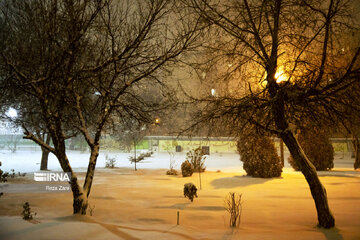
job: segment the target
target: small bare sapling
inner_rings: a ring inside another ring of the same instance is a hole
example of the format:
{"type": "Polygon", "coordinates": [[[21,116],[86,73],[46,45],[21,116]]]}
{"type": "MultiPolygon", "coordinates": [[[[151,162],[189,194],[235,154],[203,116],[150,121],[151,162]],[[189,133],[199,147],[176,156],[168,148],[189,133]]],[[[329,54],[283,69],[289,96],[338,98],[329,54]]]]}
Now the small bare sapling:
{"type": "Polygon", "coordinates": [[[177,175],[177,171],[174,169],[175,163],[175,159],[171,158],[170,159],[170,168],[166,173],[166,175],[177,175]]]}
{"type": "Polygon", "coordinates": [[[226,196],[225,201],[225,208],[230,214],[230,227],[237,227],[240,225],[242,210],[242,194],[240,194],[231,192],[226,196]]]}

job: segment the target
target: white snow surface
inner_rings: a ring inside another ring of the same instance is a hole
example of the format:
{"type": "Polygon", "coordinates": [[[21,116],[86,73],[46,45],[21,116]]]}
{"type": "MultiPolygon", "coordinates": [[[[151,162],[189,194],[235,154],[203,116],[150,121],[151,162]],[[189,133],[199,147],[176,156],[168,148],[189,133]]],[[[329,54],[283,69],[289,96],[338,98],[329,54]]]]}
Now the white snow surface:
{"type": "MultiPolygon", "coordinates": [[[[8,150],[0,150],[0,160],[2,163],[1,170],[9,172],[13,169],[17,172],[35,172],[40,170],[41,150],[17,150],[15,153],[8,150]]],[[[180,169],[182,162],[186,160],[186,153],[184,152],[170,154],[165,152],[160,153],[156,152],[151,156],[137,163],[137,169],[170,169],[170,159],[174,159],[174,169],[180,169]]],[[[235,153],[212,153],[206,157],[205,162],[206,170],[215,171],[219,170],[224,171],[242,170],[243,163],[240,160],[239,154],[235,153]]],[[[117,151],[100,151],[96,166],[96,168],[105,168],[106,156],[116,159],[115,167],[125,167],[134,168],[134,164],[129,161],[129,157],[134,155],[133,153],[129,153],[117,151]]],[[[67,150],[67,154],[70,164],[74,171],[79,172],[86,172],[90,155],[88,151],[84,152],[67,150]]],[[[340,153],[336,153],[334,162],[336,167],[348,167],[352,168],[353,163],[353,159],[340,153]]],[[[50,153],[48,163],[48,169],[54,171],[62,171],[59,163],[56,157],[50,153]]],[[[290,167],[287,161],[289,153],[285,151],[285,167],[290,167]]],[[[140,154],[143,150],[139,150],[136,154],[140,154]]]]}
{"type": "MultiPolygon", "coordinates": [[[[190,177],[174,176],[165,175],[164,169],[169,169],[170,153],[156,153],[138,164],[138,171],[133,171],[134,165],[129,162],[130,153],[112,152],[102,151],[99,156],[96,174],[92,188],[89,202],[94,212],[94,216],[82,216],[72,215],[72,192],[54,193],[36,193],[28,192],[6,193],[0,198],[0,239],[12,240],[47,239],[120,239],[132,240],[136,239],[157,240],[210,239],[275,240],[360,240],[360,190],[360,171],[352,168],[354,160],[346,153],[336,153],[335,158],[335,168],[331,171],[317,172],[327,192],[329,204],[336,220],[336,227],[332,229],[316,228],[317,219],[315,206],[307,182],[301,173],[285,166],[281,177],[265,179],[249,177],[243,169],[237,153],[211,154],[206,160],[207,171],[201,174],[201,187],[198,191],[198,198],[191,202],[183,196],[183,187],[185,183],[192,182],[198,186],[200,175],[196,174],[190,177]],[[224,210],[224,198],[230,191],[243,194],[243,211],[239,228],[231,229],[228,225],[229,214],[224,210]],[[20,215],[25,201],[31,203],[31,210],[37,214],[32,222],[23,220],[20,215]],[[104,169],[106,155],[117,158],[116,169],[104,169]],[[175,225],[177,213],[180,213],[180,225],[175,225]]],[[[39,171],[41,151],[18,151],[14,153],[7,151],[0,151],[0,160],[3,164],[2,169],[6,171],[14,170],[24,172],[39,171]]],[[[89,154],[69,150],[68,156],[80,182],[84,181],[89,154]]],[[[28,173],[25,177],[9,178],[8,184],[33,184],[33,173],[28,173]]],[[[176,170],[180,168],[181,162],[185,161],[185,153],[176,153],[174,157],[176,170]]],[[[61,170],[58,161],[54,156],[50,156],[49,170],[61,170]]],[[[285,156],[285,165],[287,165],[288,152],[285,156]]]]}
{"type": "MultiPolygon", "coordinates": [[[[12,168],[17,172],[35,172],[40,170],[41,151],[22,150],[18,150],[14,153],[8,150],[0,150],[0,160],[2,163],[1,170],[10,172],[12,168]]],[[[186,160],[186,155],[185,151],[180,153],[174,153],[171,155],[168,153],[155,153],[150,157],[146,158],[137,164],[137,169],[169,169],[170,165],[170,157],[174,160],[174,169],[180,169],[181,163],[186,160]]],[[[238,168],[242,168],[242,163],[238,154],[234,153],[215,153],[206,157],[205,164],[207,170],[215,171],[220,169],[222,170],[238,168]]],[[[134,155],[131,153],[119,152],[111,151],[100,151],[96,166],[98,168],[105,168],[106,156],[116,159],[115,167],[125,167],[134,168],[134,164],[129,161],[129,157],[134,155]]],[[[67,151],[67,155],[71,166],[76,172],[84,172],[87,168],[90,155],[90,152],[71,151],[67,151]]],[[[48,170],[61,171],[60,165],[56,157],[50,153],[48,163],[48,170]]],[[[136,154],[140,154],[140,150],[139,152],[136,154]]]]}

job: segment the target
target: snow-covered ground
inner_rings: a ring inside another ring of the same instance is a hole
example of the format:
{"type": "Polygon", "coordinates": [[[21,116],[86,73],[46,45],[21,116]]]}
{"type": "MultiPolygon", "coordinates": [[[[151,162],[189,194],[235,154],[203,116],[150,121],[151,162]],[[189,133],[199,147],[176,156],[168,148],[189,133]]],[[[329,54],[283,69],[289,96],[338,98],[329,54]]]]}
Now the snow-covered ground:
{"type": "MultiPolygon", "coordinates": [[[[38,171],[40,167],[41,153],[40,151],[19,150],[14,153],[6,150],[0,150],[0,161],[3,163],[1,168],[5,171],[9,171],[13,169],[17,172],[31,172],[38,171]]],[[[137,164],[137,167],[141,169],[158,169],[169,168],[170,163],[170,159],[174,159],[174,168],[180,168],[182,162],[185,161],[186,156],[185,153],[174,153],[171,155],[168,153],[154,153],[152,157],[146,158],[137,164]]],[[[221,154],[217,153],[206,157],[206,165],[208,170],[214,170],[231,168],[236,167],[242,167],[242,163],[239,159],[239,154],[225,153],[221,154]]],[[[116,160],[115,167],[134,167],[134,164],[129,161],[129,157],[134,155],[131,153],[118,152],[110,151],[104,151],[99,153],[97,164],[97,168],[105,168],[106,156],[110,158],[115,158],[116,160]]],[[[89,157],[90,156],[88,152],[73,151],[68,151],[67,153],[71,165],[75,171],[86,171],[89,157]]],[[[57,171],[61,170],[59,163],[54,155],[49,154],[48,169],[57,171]]]]}
{"type": "MultiPolygon", "coordinates": [[[[12,168],[17,172],[32,172],[39,171],[41,156],[41,151],[22,150],[18,150],[14,153],[8,150],[0,150],[0,160],[2,164],[1,170],[9,172],[12,168]]],[[[168,153],[157,153],[155,152],[152,157],[146,158],[137,164],[137,168],[142,169],[168,169],[170,164],[170,159],[174,159],[174,169],[180,169],[181,163],[186,159],[186,153],[183,152],[170,154],[168,153]]],[[[228,170],[232,171],[236,169],[242,169],[242,163],[237,153],[213,153],[207,157],[205,163],[207,170],[215,171],[217,170],[228,171],[228,170]]],[[[115,167],[128,167],[133,168],[134,164],[129,161],[129,157],[134,155],[131,153],[118,152],[110,151],[101,151],[98,158],[97,164],[97,168],[105,168],[106,156],[116,159],[115,167]]],[[[68,157],[71,165],[74,170],[78,172],[86,171],[89,157],[89,152],[71,151],[67,151],[68,157]]],[[[352,167],[353,161],[347,154],[337,153],[335,159],[335,167],[352,167]]],[[[56,157],[52,154],[49,154],[48,170],[61,171],[59,163],[56,157]]],[[[285,151],[285,167],[290,167],[286,160],[289,154],[285,151]]]]}
{"type": "MultiPolygon", "coordinates": [[[[278,178],[265,179],[248,177],[242,168],[242,164],[237,153],[210,154],[206,160],[207,171],[201,174],[201,188],[198,174],[185,178],[181,176],[167,176],[164,171],[169,168],[170,157],[175,161],[175,169],[179,169],[181,164],[185,159],[185,153],[157,153],[137,164],[139,171],[133,171],[134,165],[129,162],[130,153],[110,152],[102,151],[99,156],[95,177],[89,200],[93,216],[72,216],[72,192],[56,193],[23,191],[14,193],[6,192],[0,198],[0,239],[12,240],[47,239],[122,239],[130,240],[141,239],[169,240],[198,239],[287,240],[306,240],[310,239],[331,240],[360,240],[360,171],[352,168],[354,160],[346,153],[337,153],[335,157],[335,167],[332,171],[317,172],[327,191],[329,204],[336,220],[336,228],[328,230],[317,228],[316,210],[307,182],[302,174],[291,169],[286,160],[282,175],[278,178]],[[224,209],[224,197],[230,192],[243,193],[243,208],[240,227],[232,230],[228,225],[229,215],[224,209]],[[191,182],[198,186],[198,197],[192,202],[183,197],[183,184],[191,182]],[[30,202],[31,210],[37,213],[33,222],[24,221],[21,217],[22,207],[25,202],[30,202]],[[106,156],[117,159],[115,169],[104,169],[106,156]],[[176,225],[176,217],[178,210],[180,214],[180,225],[176,225]]],[[[0,160],[3,164],[2,169],[6,171],[12,170],[29,173],[24,177],[9,178],[7,184],[34,185],[33,172],[39,171],[41,151],[20,151],[13,152],[2,150],[0,154],[0,160]]],[[[84,179],[89,153],[69,150],[68,155],[72,166],[78,174],[81,183],[84,179]]],[[[50,154],[49,170],[61,170],[57,159],[50,154]]]]}
{"type": "MultiPolygon", "coordinates": [[[[201,174],[202,189],[198,189],[198,197],[191,202],[183,196],[183,185],[191,181],[199,187],[199,175],[195,173],[192,177],[166,176],[164,169],[142,169],[135,171],[129,168],[118,168],[114,169],[98,169],[94,181],[89,200],[92,216],[72,216],[72,192],[60,193],[5,193],[0,198],[0,239],[12,240],[47,239],[57,240],[70,239],[82,239],[93,240],[97,239],[154,240],[215,240],[219,239],[268,240],[360,240],[360,172],[349,168],[338,168],[329,172],[319,172],[320,179],[326,188],[330,207],[336,219],[336,228],[327,230],[316,227],[317,221],[315,206],[307,183],[302,174],[286,167],[280,178],[265,179],[248,177],[243,170],[220,172],[207,171],[201,174]],[[243,205],[240,228],[229,228],[229,215],[224,208],[224,198],[230,192],[242,193],[243,205]],[[32,222],[24,221],[21,217],[22,207],[25,202],[30,202],[31,211],[37,213],[32,222]],[[179,213],[180,225],[176,224],[177,211],[179,213]]],[[[8,184],[33,184],[32,173],[25,176],[10,179],[8,184]]],[[[85,173],[78,173],[80,181],[84,179],[85,173]]]]}

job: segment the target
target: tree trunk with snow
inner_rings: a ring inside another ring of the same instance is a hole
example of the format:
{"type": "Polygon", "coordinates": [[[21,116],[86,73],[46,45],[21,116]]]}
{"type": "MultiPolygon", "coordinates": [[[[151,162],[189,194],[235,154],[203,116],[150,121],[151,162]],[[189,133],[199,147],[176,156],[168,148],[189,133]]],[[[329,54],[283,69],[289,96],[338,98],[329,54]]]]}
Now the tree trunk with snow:
{"type": "Polygon", "coordinates": [[[72,176],[70,184],[73,194],[73,214],[79,214],[86,215],[87,210],[88,206],[88,197],[90,193],[92,185],[95,172],[95,169],[100,147],[98,142],[90,146],[91,151],[90,156],[88,167],[83,187],[79,185],[77,178],[75,174],[72,170],[66,155],[64,156],[65,162],[63,169],[66,172],[71,172],[72,176]]]}
{"type": "Polygon", "coordinates": [[[73,195],[73,213],[76,214],[81,214],[86,215],[86,213],[88,205],[88,199],[86,194],[82,187],[79,185],[78,180],[76,175],[73,171],[71,167],[68,159],[64,151],[57,154],[56,155],[64,172],[70,172],[71,174],[71,179],[70,184],[73,195]]]}
{"type": "Polygon", "coordinates": [[[41,159],[40,170],[48,170],[47,165],[48,167],[48,157],[50,152],[45,148],[41,147],[42,153],[41,159]]]}
{"type": "MultiPolygon", "coordinates": [[[[48,170],[48,157],[50,153],[50,151],[46,148],[42,146],[41,145],[42,154],[40,168],[40,170],[48,170]]],[[[46,137],[45,142],[48,146],[50,143],[50,136],[47,134],[46,137]]]]}
{"type": "Polygon", "coordinates": [[[295,162],[300,169],[309,185],[312,196],[315,202],[318,218],[318,222],[320,227],[331,228],[335,226],[335,220],[331,212],[328,204],[326,191],[321,182],[317,174],[316,170],[314,166],[309,160],[304,153],[294,134],[291,130],[289,125],[286,119],[285,114],[284,93],[280,90],[276,90],[271,92],[273,96],[274,101],[272,105],[272,109],[277,129],[280,131],[280,136],[289,150],[294,159],[295,162]]]}
{"type": "Polygon", "coordinates": [[[280,147],[280,157],[283,168],[284,166],[284,162],[285,164],[284,157],[284,143],[282,139],[280,137],[280,143],[279,141],[280,147]]]}
{"type": "Polygon", "coordinates": [[[79,214],[86,215],[88,204],[88,199],[80,185],[78,184],[77,177],[72,175],[71,182],[72,183],[70,183],[73,194],[73,213],[75,214],[79,214]]]}
{"type": "Polygon", "coordinates": [[[328,204],[326,191],[319,179],[315,168],[311,162],[308,159],[301,148],[293,133],[289,130],[285,130],[281,135],[281,137],[288,148],[296,163],[305,177],[310,187],[311,193],[315,203],[318,216],[319,226],[326,228],[331,228],[335,226],[335,220],[331,212],[328,204]]]}
{"type": "Polygon", "coordinates": [[[85,179],[84,185],[82,186],[87,198],[89,196],[92,185],[94,175],[95,171],[96,164],[99,153],[99,149],[100,149],[99,143],[97,143],[90,147],[91,151],[88,167],[87,173],[85,179]]]}
{"type": "Polygon", "coordinates": [[[352,141],[354,156],[355,154],[355,159],[354,168],[355,170],[359,168],[360,168],[360,142],[358,137],[354,136],[353,137],[352,141]]]}

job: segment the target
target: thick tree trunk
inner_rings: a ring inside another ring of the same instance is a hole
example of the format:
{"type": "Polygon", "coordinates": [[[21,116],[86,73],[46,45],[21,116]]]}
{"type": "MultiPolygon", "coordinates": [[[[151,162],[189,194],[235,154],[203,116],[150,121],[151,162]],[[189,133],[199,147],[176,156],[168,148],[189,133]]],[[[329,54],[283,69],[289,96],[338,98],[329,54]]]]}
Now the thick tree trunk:
{"type": "Polygon", "coordinates": [[[354,168],[356,171],[356,169],[360,168],[360,143],[359,138],[355,137],[353,137],[352,141],[353,147],[355,158],[354,168]]]}
{"type": "Polygon", "coordinates": [[[353,139],[350,143],[350,141],[346,141],[347,145],[347,146],[348,151],[350,151],[350,154],[351,158],[355,158],[355,152],[353,143],[353,139]]]}
{"type": "Polygon", "coordinates": [[[75,214],[79,214],[86,215],[87,208],[88,206],[88,199],[82,187],[79,185],[78,180],[76,175],[73,171],[66,156],[65,157],[65,163],[61,163],[64,172],[70,172],[71,174],[71,180],[70,184],[73,195],[73,213],[75,214]]]}
{"type": "Polygon", "coordinates": [[[67,164],[66,170],[63,171],[66,172],[71,172],[71,180],[70,184],[73,195],[73,213],[75,214],[79,214],[86,215],[86,213],[88,205],[88,199],[82,187],[79,185],[78,180],[76,175],[72,170],[70,166],[70,164],[67,164]]]}
{"type": "Polygon", "coordinates": [[[313,198],[315,202],[318,218],[319,226],[326,228],[331,228],[335,226],[335,220],[332,214],[328,205],[326,190],[321,183],[319,179],[315,168],[312,164],[307,158],[296,139],[293,133],[289,130],[285,130],[281,135],[281,137],[288,148],[296,163],[305,177],[310,187],[311,193],[313,198]]]}
{"type": "Polygon", "coordinates": [[[70,184],[73,195],[73,213],[75,214],[79,214],[86,215],[86,213],[88,205],[88,199],[82,187],[79,185],[78,180],[76,175],[73,171],[70,165],[69,161],[65,152],[65,141],[59,141],[58,146],[57,145],[58,152],[56,153],[56,157],[57,157],[62,168],[64,172],[69,172],[71,173],[71,177],[70,184]]]}
{"type": "Polygon", "coordinates": [[[72,184],[72,188],[74,200],[73,201],[73,206],[74,214],[79,214],[86,215],[86,213],[88,205],[88,196],[89,196],[93,181],[97,159],[99,154],[99,144],[94,144],[91,148],[91,154],[90,156],[88,168],[84,184],[82,189],[77,182],[78,181],[74,181],[72,184]]]}
{"type": "Polygon", "coordinates": [[[94,175],[95,171],[96,164],[99,153],[99,148],[100,150],[99,144],[94,144],[91,148],[91,152],[89,161],[87,173],[85,178],[84,187],[83,185],[84,192],[87,198],[89,196],[92,185],[94,175]]]}
{"type": "Polygon", "coordinates": [[[284,143],[282,139],[280,137],[280,157],[283,168],[284,166],[284,161],[285,163],[284,158],[284,143]]]}
{"type": "MultiPolygon", "coordinates": [[[[40,168],[40,170],[48,170],[48,157],[50,152],[44,147],[41,147],[42,153],[40,168]]],[[[50,143],[50,137],[48,133],[46,136],[45,142],[48,146],[50,143]]]]}
{"type": "Polygon", "coordinates": [[[50,152],[46,149],[42,147],[41,146],[42,154],[40,168],[40,170],[48,170],[47,165],[48,167],[48,157],[50,152]]]}
{"type": "Polygon", "coordinates": [[[88,199],[86,195],[83,191],[80,185],[78,184],[76,176],[74,177],[76,178],[72,177],[71,182],[71,187],[73,194],[73,213],[75,214],[79,214],[86,215],[88,204],[88,199]]]}

